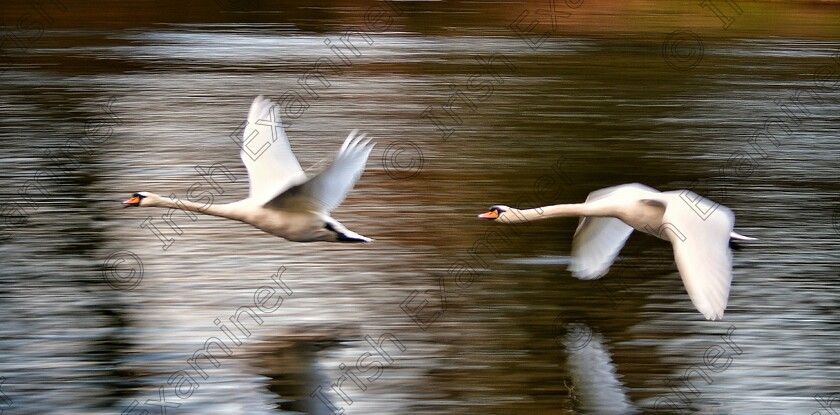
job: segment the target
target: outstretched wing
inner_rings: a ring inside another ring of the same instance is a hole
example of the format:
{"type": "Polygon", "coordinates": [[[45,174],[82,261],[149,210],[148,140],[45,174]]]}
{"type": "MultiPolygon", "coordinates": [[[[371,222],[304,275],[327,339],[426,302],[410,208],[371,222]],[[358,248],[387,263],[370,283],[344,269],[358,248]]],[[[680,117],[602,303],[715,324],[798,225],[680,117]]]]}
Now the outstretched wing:
{"type": "Polygon", "coordinates": [[[255,98],[250,108],[246,126],[243,133],[240,156],[248,171],[250,187],[250,197],[261,203],[267,202],[285,190],[306,180],[306,176],[291,150],[286,134],[283,128],[279,114],[279,108],[261,95],[255,98]]]}
{"type": "Polygon", "coordinates": [[[345,141],[332,164],[322,172],[305,182],[291,188],[268,202],[265,206],[279,209],[330,212],[339,206],[343,201],[363,172],[368,158],[374,146],[369,140],[364,139],[365,135],[356,136],[358,130],[353,130],[345,141]]]}
{"type": "Polygon", "coordinates": [[[606,274],[623,246],[633,231],[633,228],[616,218],[608,217],[586,217],[581,221],[573,241],[572,259],[568,269],[577,278],[587,280],[600,278],[606,274]]]}
{"type": "MultiPolygon", "coordinates": [[[[633,228],[617,218],[611,217],[582,217],[574,236],[572,252],[572,260],[568,268],[576,278],[587,280],[600,278],[606,274],[623,246],[633,231],[633,228]]],[[[589,203],[599,200],[608,198],[618,191],[628,189],[636,189],[658,193],[657,190],[637,183],[633,183],[593,191],[588,196],[585,203],[589,203]]]]}
{"type": "Polygon", "coordinates": [[[718,205],[712,213],[707,215],[699,215],[694,208],[699,205],[714,206],[714,203],[692,192],[685,191],[666,192],[668,201],[663,218],[663,229],[672,243],[676,264],[690,298],[697,309],[709,320],[722,319],[727,304],[732,276],[732,256],[729,244],[730,235],[734,225],[734,214],[726,206],[718,205]]]}

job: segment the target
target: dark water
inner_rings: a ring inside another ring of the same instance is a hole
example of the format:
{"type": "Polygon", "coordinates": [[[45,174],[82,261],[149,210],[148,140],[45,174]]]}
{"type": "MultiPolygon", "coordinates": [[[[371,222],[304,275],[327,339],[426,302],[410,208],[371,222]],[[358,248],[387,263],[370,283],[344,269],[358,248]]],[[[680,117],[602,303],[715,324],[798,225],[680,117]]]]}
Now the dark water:
{"type": "MultiPolygon", "coordinates": [[[[353,3],[318,6],[228,2],[172,10],[141,2],[119,12],[67,7],[66,15],[102,20],[102,24],[41,20],[44,33],[6,31],[0,102],[2,229],[0,288],[0,409],[15,414],[201,413],[216,414],[332,413],[312,393],[353,414],[546,413],[600,413],[807,414],[840,410],[839,258],[840,48],[835,5],[748,5],[727,32],[709,11],[696,4],[650,6],[636,1],[558,9],[558,28],[543,19],[529,35],[516,34],[546,5],[415,2],[361,6],[353,3]],[[705,321],[689,302],[666,243],[639,235],[633,236],[607,277],[599,281],[576,281],[565,268],[577,219],[557,219],[505,230],[474,219],[486,206],[498,203],[524,207],[582,201],[592,189],[638,181],[664,190],[690,188],[734,209],[738,231],[760,239],[735,252],[733,285],[725,321],[705,321]],[[261,93],[285,104],[288,137],[301,164],[312,175],[323,167],[353,127],[367,131],[378,144],[356,189],[332,216],[377,242],[367,245],[294,244],[220,218],[173,214],[178,232],[161,219],[166,210],[123,209],[119,202],[140,189],[184,198],[196,183],[222,203],[247,197],[247,176],[234,141],[252,98],[261,93]],[[253,302],[261,287],[271,287],[282,302],[276,310],[238,319],[252,335],[244,336],[228,318],[253,302]],[[336,64],[305,83],[297,82],[320,61],[336,64]],[[349,26],[363,29],[351,38],[355,52],[339,39],[349,26]],[[206,346],[216,360],[189,358],[206,346]],[[363,15],[371,9],[383,13],[367,27],[363,15]],[[158,238],[144,222],[150,216],[163,235],[158,238]],[[790,11],[795,18],[784,24],[774,19],[790,11]],[[239,333],[237,346],[221,329],[239,333]]],[[[23,5],[6,15],[26,13],[23,5]]]]}

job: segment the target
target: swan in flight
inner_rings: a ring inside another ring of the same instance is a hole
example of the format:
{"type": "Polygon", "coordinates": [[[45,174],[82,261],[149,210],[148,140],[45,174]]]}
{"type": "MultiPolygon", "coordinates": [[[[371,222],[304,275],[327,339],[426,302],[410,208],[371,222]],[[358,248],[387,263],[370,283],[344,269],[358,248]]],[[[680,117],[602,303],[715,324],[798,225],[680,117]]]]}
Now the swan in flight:
{"type": "Polygon", "coordinates": [[[350,133],[331,165],[314,177],[307,178],[291,149],[280,119],[278,108],[262,96],[257,96],[251,104],[244,133],[240,155],[248,171],[250,187],[249,197],[237,202],[226,204],[202,204],[160,196],[149,192],[134,193],[131,198],[122,203],[127,206],[174,208],[228,218],[249,224],[270,234],[297,242],[327,241],[332,242],[372,242],[373,240],[351,231],[328,214],[338,207],[361,175],[374,145],[363,135],[357,136],[357,129],[350,133]]]}
{"type": "Polygon", "coordinates": [[[585,202],[580,204],[564,204],[521,210],[502,205],[494,205],[478,217],[505,223],[518,223],[557,217],[581,216],[580,221],[574,236],[571,259],[569,269],[576,278],[587,280],[596,279],[605,275],[634,229],[671,242],[677,266],[689,296],[697,309],[709,320],[722,319],[727,304],[731,281],[731,267],[732,257],[729,240],[756,240],[733,232],[734,215],[730,209],[687,190],[662,192],[647,186],[635,183],[602,189],[590,193],[585,202]]]}

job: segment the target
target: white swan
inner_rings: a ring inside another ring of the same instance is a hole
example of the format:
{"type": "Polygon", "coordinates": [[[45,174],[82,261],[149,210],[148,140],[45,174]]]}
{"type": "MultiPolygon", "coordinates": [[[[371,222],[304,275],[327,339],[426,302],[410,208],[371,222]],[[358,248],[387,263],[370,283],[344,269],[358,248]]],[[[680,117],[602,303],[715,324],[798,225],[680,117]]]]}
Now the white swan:
{"type": "Polygon", "coordinates": [[[355,130],[348,136],[332,164],[318,175],[308,179],[292,152],[275,104],[259,95],[251,105],[243,137],[243,147],[240,154],[249,174],[250,194],[248,198],[237,202],[219,205],[213,204],[202,205],[194,202],[162,197],[148,192],[135,192],[131,198],[123,202],[124,206],[161,207],[180,209],[228,218],[249,224],[270,234],[298,242],[328,241],[333,242],[372,242],[373,240],[346,229],[342,224],[330,217],[329,213],[340,205],[362,173],[374,145],[362,135],[357,137],[355,130]]]}
{"type": "Polygon", "coordinates": [[[517,223],[556,217],[582,216],[573,239],[572,258],[568,269],[579,279],[596,279],[604,276],[634,229],[671,242],[679,272],[693,304],[709,320],[721,319],[727,304],[731,280],[731,260],[730,239],[756,240],[733,232],[734,216],[731,210],[687,190],[660,192],[650,187],[635,183],[616,186],[591,192],[583,204],[565,204],[522,210],[500,205],[493,206],[478,217],[509,223],[517,223]]]}

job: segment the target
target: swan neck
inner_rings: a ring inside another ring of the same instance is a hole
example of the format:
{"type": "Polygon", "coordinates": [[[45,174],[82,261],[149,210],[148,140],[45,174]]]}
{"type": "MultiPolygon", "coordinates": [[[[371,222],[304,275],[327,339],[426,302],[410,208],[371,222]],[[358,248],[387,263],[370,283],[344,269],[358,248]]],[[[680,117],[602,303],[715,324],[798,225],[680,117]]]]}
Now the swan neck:
{"type": "Polygon", "coordinates": [[[161,200],[157,205],[161,207],[167,207],[191,212],[195,212],[205,214],[239,220],[238,218],[231,216],[230,211],[224,207],[227,205],[220,205],[216,204],[204,205],[190,201],[176,198],[171,198],[165,199],[161,198],[161,200]]]}
{"type": "Polygon", "coordinates": [[[587,216],[586,210],[583,204],[561,204],[528,209],[511,209],[505,217],[503,222],[510,223],[521,223],[551,218],[562,217],[587,216]]]}

